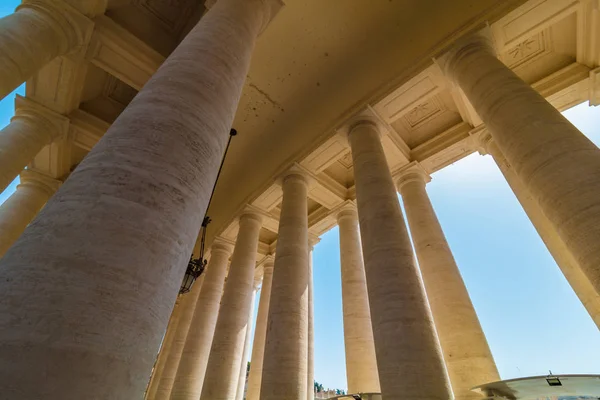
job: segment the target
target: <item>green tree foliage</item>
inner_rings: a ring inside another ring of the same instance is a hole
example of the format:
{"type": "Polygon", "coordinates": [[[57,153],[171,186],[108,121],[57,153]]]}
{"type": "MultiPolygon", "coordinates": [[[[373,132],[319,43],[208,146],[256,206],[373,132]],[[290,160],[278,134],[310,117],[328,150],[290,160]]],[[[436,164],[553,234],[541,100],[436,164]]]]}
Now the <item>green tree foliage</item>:
{"type": "Polygon", "coordinates": [[[314,387],[316,392],[320,392],[324,391],[324,389],[323,385],[319,383],[316,381],[314,381],[314,387]]]}

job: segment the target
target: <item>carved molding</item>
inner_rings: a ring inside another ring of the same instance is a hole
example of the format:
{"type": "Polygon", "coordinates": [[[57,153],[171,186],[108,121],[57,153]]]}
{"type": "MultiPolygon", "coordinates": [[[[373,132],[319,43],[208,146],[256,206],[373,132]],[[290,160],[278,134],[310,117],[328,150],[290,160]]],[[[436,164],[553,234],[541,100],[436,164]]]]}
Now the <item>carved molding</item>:
{"type": "Polygon", "coordinates": [[[427,103],[427,100],[435,96],[443,90],[446,85],[442,76],[441,71],[437,65],[433,64],[428,68],[403,85],[374,106],[372,107],[379,116],[387,123],[392,123],[405,115],[410,114],[409,121],[415,121],[419,119],[421,114],[426,111],[422,105],[427,103]]]}
{"type": "Polygon", "coordinates": [[[581,1],[531,0],[511,12],[496,22],[491,27],[496,47],[499,53],[504,53],[509,49],[514,48],[528,39],[547,29],[555,23],[576,12],[581,9],[581,1]]]}
{"type": "Polygon", "coordinates": [[[164,57],[136,37],[111,19],[105,16],[96,18],[96,27],[90,45],[87,56],[92,63],[138,91],[143,87],[164,61],[164,57]]]}
{"type": "Polygon", "coordinates": [[[82,110],[77,110],[68,116],[71,120],[70,129],[70,135],[72,138],[73,144],[85,150],[90,151],[97,143],[106,132],[110,126],[108,123],[82,110]]]}
{"type": "Polygon", "coordinates": [[[552,37],[550,29],[538,33],[522,41],[510,48],[508,48],[506,52],[501,55],[501,58],[506,65],[511,69],[515,69],[553,51],[553,48],[551,38],[552,37]]]}
{"type": "Polygon", "coordinates": [[[436,95],[420,103],[405,114],[401,120],[402,124],[408,132],[413,131],[435,118],[440,114],[446,111],[446,107],[440,99],[436,95]]]}

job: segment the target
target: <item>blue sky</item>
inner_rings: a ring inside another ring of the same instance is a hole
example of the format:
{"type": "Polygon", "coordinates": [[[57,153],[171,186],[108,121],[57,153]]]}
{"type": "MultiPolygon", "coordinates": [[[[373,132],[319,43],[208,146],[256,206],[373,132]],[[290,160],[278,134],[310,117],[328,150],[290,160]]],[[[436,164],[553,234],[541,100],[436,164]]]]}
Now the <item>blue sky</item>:
{"type": "MultiPolygon", "coordinates": [[[[567,283],[521,208],[491,157],[474,154],[432,175],[434,180],[426,187],[465,281],[503,379],[544,374],[551,370],[555,373],[600,373],[600,333],[567,283]]],[[[342,318],[339,243],[338,228],[324,234],[314,253],[315,329],[315,379],[326,387],[346,389],[342,318]]],[[[583,103],[564,114],[598,145],[600,141],[600,108],[590,108],[583,103]]],[[[0,101],[0,127],[4,127],[13,115],[14,94],[0,101]]],[[[19,0],[2,0],[0,4],[0,17],[12,12],[19,0]]],[[[0,204],[15,190],[16,180],[0,197],[0,204]]]]}

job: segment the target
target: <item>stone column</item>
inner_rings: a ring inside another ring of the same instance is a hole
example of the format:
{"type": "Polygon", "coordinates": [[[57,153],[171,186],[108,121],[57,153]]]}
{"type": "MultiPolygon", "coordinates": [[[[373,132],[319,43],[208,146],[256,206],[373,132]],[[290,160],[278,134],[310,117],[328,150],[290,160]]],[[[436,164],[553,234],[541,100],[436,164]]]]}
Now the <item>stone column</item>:
{"type": "Polygon", "coordinates": [[[457,400],[481,399],[480,395],[469,390],[480,384],[501,380],[491,352],[462,278],[425,188],[426,183],[430,181],[430,177],[418,163],[412,163],[399,174],[398,187],[403,199],[414,247],[424,283],[453,392],[457,400]]]}
{"type": "Polygon", "coordinates": [[[46,108],[26,98],[17,95],[15,101],[15,115],[11,120],[10,124],[0,131],[0,192],[5,189],[45,146],[66,136],[69,128],[69,120],[65,117],[46,108]]]}
{"type": "Polygon", "coordinates": [[[251,362],[251,366],[248,379],[248,387],[246,395],[246,400],[258,400],[260,395],[260,389],[262,377],[265,343],[270,299],[274,259],[270,256],[263,262],[263,280],[260,295],[255,332],[252,350],[251,362]]]}
{"type": "Polygon", "coordinates": [[[446,72],[461,88],[485,124],[495,142],[531,195],[536,201],[596,290],[600,293],[600,200],[600,149],[589,140],[538,93],[495,57],[492,47],[486,38],[481,35],[464,40],[458,44],[440,61],[446,72]]]}
{"type": "Polygon", "coordinates": [[[209,353],[214,335],[227,269],[232,251],[232,246],[217,238],[211,246],[211,260],[204,275],[203,287],[200,293],[178,365],[172,386],[166,399],[186,399],[196,395],[195,400],[199,398],[206,371],[209,353]]]}
{"type": "MultiPolygon", "coordinates": [[[[208,360],[204,383],[201,387],[200,400],[230,400],[235,399],[239,374],[239,369],[243,355],[245,337],[249,319],[248,317],[252,295],[254,288],[254,275],[260,230],[262,223],[261,215],[251,212],[245,212],[239,219],[239,231],[220,307],[213,340],[208,360]]],[[[198,399],[199,392],[184,399],[194,400],[198,399]]]]}
{"type": "Polygon", "coordinates": [[[28,225],[50,198],[59,188],[61,182],[40,173],[29,170],[23,170],[20,176],[20,183],[17,187],[15,192],[0,206],[0,257],[2,257],[11,246],[20,236],[28,225]]]}
{"type": "Polygon", "coordinates": [[[147,400],[154,400],[157,392],[161,376],[163,372],[172,347],[180,317],[181,309],[181,300],[178,298],[171,316],[164,339],[159,352],[145,398],[147,400]]]}
{"type": "Polygon", "coordinates": [[[255,305],[256,293],[260,284],[261,278],[260,276],[255,276],[254,286],[250,303],[250,307],[243,350],[237,386],[235,400],[243,400],[244,396],[244,391],[246,384],[247,370],[247,366],[249,359],[251,335],[252,331],[252,325],[255,305]]]}
{"type": "Polygon", "coordinates": [[[0,99],[5,97],[57,56],[64,55],[85,43],[91,34],[94,23],[63,0],[25,0],[17,9],[15,13],[0,19],[0,99]]]}
{"type": "Polygon", "coordinates": [[[363,257],[360,240],[358,217],[355,204],[348,203],[337,213],[337,221],[339,225],[343,314],[344,337],[348,393],[380,393],[380,389],[372,327],[363,257]]]}
{"type": "Polygon", "coordinates": [[[283,194],[271,294],[260,395],[260,400],[306,399],[307,366],[308,292],[308,232],[307,199],[307,176],[296,166],[284,176],[282,184],[283,194]]]}
{"type": "Polygon", "coordinates": [[[321,240],[318,238],[314,238],[310,237],[308,247],[309,251],[308,258],[308,320],[307,347],[307,400],[314,400],[314,306],[313,301],[314,297],[313,292],[313,254],[314,246],[321,240]]]}
{"type": "Polygon", "coordinates": [[[487,132],[481,136],[482,154],[489,153],[495,161],[533,225],[564,275],[566,279],[596,324],[600,329],[600,296],[582,270],[579,263],[574,257],[554,228],[552,224],[542,211],[539,205],[529,192],[487,132]]]}
{"type": "Polygon", "coordinates": [[[420,279],[392,177],[382,147],[379,128],[374,121],[361,119],[350,126],[348,136],[351,148],[354,167],[357,203],[363,252],[380,385],[384,399],[451,399],[451,392],[433,322],[422,283],[420,279]]]}
{"type": "MultiPolygon", "coordinates": [[[[159,400],[168,400],[171,392],[188,334],[196,308],[200,294],[204,285],[204,274],[200,277],[200,281],[194,283],[190,292],[182,296],[180,300],[179,321],[169,353],[166,358],[163,370],[158,380],[157,387],[154,399],[159,400]]],[[[211,256],[211,263],[213,259],[211,256]]]]}
{"type": "Polygon", "coordinates": [[[282,4],[277,0],[220,0],[191,31],[134,99],[0,262],[0,349],[5,365],[0,362],[0,390],[6,398],[43,398],[50,392],[63,399],[102,398],[114,400],[142,398],[216,179],[257,37],[282,4]]]}

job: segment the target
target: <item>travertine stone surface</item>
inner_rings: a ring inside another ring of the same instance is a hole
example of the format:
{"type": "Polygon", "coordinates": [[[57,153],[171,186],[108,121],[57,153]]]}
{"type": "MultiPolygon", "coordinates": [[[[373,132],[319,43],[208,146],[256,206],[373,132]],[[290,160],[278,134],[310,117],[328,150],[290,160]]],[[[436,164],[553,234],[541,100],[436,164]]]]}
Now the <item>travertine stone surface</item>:
{"type": "Polygon", "coordinates": [[[8,398],[77,400],[91,396],[114,400],[142,398],[216,179],[257,36],[280,3],[266,0],[221,0],[202,18],[120,116],[0,262],[0,352],[4,355],[0,364],[0,390],[8,398]]]}
{"type": "Polygon", "coordinates": [[[59,188],[61,182],[39,173],[29,170],[24,170],[20,175],[20,183],[17,187],[15,192],[0,206],[0,257],[2,257],[10,247],[19,237],[28,225],[50,198],[59,188]]]}
{"type": "Polygon", "coordinates": [[[318,238],[314,243],[309,238],[308,250],[309,248],[308,261],[308,297],[307,342],[307,400],[314,400],[314,322],[313,285],[314,287],[313,278],[313,254],[314,246],[318,240],[318,238]]]}
{"type": "Polygon", "coordinates": [[[179,322],[181,313],[181,305],[182,299],[178,298],[174,307],[167,329],[154,369],[148,388],[145,399],[148,400],[154,400],[157,392],[161,377],[171,351],[179,322]]]}
{"type": "Polygon", "coordinates": [[[492,156],[536,230],[574,291],[588,312],[595,323],[600,328],[600,295],[595,289],[577,262],[537,203],[520,180],[511,166],[488,134],[482,140],[485,151],[492,156]]]}
{"type": "Polygon", "coordinates": [[[432,313],[454,396],[458,400],[481,399],[480,395],[469,390],[481,384],[500,380],[491,352],[462,278],[426,191],[425,184],[430,181],[429,175],[417,164],[411,164],[400,173],[397,185],[402,196],[412,239],[432,313]]]}
{"type": "MultiPolygon", "coordinates": [[[[208,361],[205,377],[200,396],[200,400],[232,400],[236,397],[241,361],[243,357],[244,344],[249,320],[248,316],[254,289],[254,275],[259,236],[262,223],[262,217],[256,213],[247,212],[240,217],[238,234],[225,286],[208,361]]],[[[189,390],[190,396],[181,399],[197,400],[200,392],[194,393],[189,390]]]]}
{"type": "Polygon", "coordinates": [[[307,178],[300,172],[294,170],[284,177],[282,185],[283,197],[279,226],[269,312],[260,396],[260,400],[305,399],[307,387],[307,365],[308,295],[308,233],[307,200],[307,178]]]}
{"type": "Polygon", "coordinates": [[[255,284],[251,299],[245,338],[244,346],[240,365],[235,400],[244,400],[244,390],[246,385],[247,367],[250,355],[250,345],[252,329],[252,325],[254,313],[254,309],[256,294],[260,281],[257,282],[255,277],[255,284]]]}
{"type": "Polygon", "coordinates": [[[232,251],[232,247],[228,244],[224,243],[217,239],[213,243],[211,247],[211,258],[206,270],[203,274],[204,278],[196,306],[174,379],[174,383],[167,399],[185,399],[193,397],[197,400],[201,392],[218,315],[227,269],[232,251]]]}
{"type": "Polygon", "coordinates": [[[0,131],[0,191],[3,191],[34,158],[43,147],[56,140],[63,138],[68,134],[69,120],[65,117],[50,110],[28,99],[17,95],[15,101],[15,115],[7,126],[0,131]]]}
{"type": "Polygon", "coordinates": [[[483,37],[478,36],[457,44],[443,61],[446,72],[462,89],[483,121],[500,150],[514,169],[515,173],[537,202],[573,256],[598,292],[600,292],[600,199],[600,149],[588,139],[539,94],[496,58],[491,47],[483,37]]]}
{"type": "Polygon", "coordinates": [[[348,387],[348,393],[376,393],[380,392],[379,380],[369,305],[365,272],[359,232],[358,216],[355,205],[349,203],[342,208],[337,215],[337,220],[339,225],[341,270],[343,319],[346,371],[348,387]]]}
{"type": "Polygon", "coordinates": [[[15,13],[0,19],[0,100],[6,96],[57,56],[63,55],[79,46],[84,44],[91,33],[93,22],[62,0],[25,0],[17,9],[15,13]]]}
{"type": "Polygon", "coordinates": [[[204,278],[203,274],[199,281],[195,282],[190,292],[182,297],[179,312],[179,320],[173,341],[162,372],[159,378],[158,384],[155,395],[155,400],[167,400],[169,399],[183,351],[199,297],[203,286],[204,278]]]}
{"type": "Polygon", "coordinates": [[[262,375],[264,354],[270,298],[273,272],[273,266],[274,260],[270,257],[263,265],[263,280],[260,294],[254,339],[253,343],[251,361],[251,367],[248,379],[248,389],[246,395],[247,400],[259,400],[262,375]]]}
{"type": "Polygon", "coordinates": [[[382,393],[385,399],[407,399],[448,400],[452,396],[432,318],[417,268],[392,177],[385,158],[378,128],[373,121],[362,121],[351,127],[348,136],[351,148],[355,175],[357,204],[369,299],[379,376],[382,393]]]}

